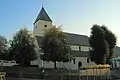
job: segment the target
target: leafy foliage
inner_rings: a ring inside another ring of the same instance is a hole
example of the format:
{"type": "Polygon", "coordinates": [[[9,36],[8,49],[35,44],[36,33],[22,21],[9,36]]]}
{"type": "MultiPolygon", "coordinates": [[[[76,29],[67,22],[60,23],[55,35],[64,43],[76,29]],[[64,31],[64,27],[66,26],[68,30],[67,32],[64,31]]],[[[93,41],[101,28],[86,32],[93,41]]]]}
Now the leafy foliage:
{"type": "Polygon", "coordinates": [[[108,43],[109,47],[109,53],[108,57],[111,58],[112,57],[114,53],[114,49],[116,45],[117,39],[114,33],[113,34],[110,30],[106,29],[108,28],[104,26],[100,27],[105,31],[105,37],[108,43]]]}
{"type": "Polygon", "coordinates": [[[90,42],[90,46],[92,47],[91,56],[91,61],[93,61],[98,64],[104,64],[106,60],[106,56],[108,53],[108,44],[106,40],[105,39],[105,33],[103,29],[100,29],[102,28],[98,25],[93,25],[93,27],[91,29],[91,34],[89,42],[90,42]]]}
{"type": "Polygon", "coordinates": [[[31,32],[29,31],[25,28],[23,29],[22,29],[16,33],[14,37],[13,36],[13,41],[12,39],[10,44],[11,46],[9,49],[9,56],[13,58],[15,61],[16,59],[16,62],[20,64],[22,66],[29,66],[30,65],[30,61],[33,60],[35,60],[37,58],[36,55],[34,48],[35,48],[34,42],[34,38],[32,34],[33,33],[29,33],[31,32]]]}
{"type": "Polygon", "coordinates": [[[8,47],[8,42],[6,38],[4,36],[0,36],[0,59],[3,60],[9,59],[9,57],[7,52],[9,45],[8,47]]]}
{"type": "Polygon", "coordinates": [[[91,55],[89,56],[91,56],[91,60],[94,61],[95,61],[95,63],[99,64],[103,63],[107,62],[105,63],[109,63],[109,59],[111,59],[114,53],[114,49],[116,45],[117,40],[115,34],[111,32],[111,31],[107,29],[107,27],[103,25],[101,26],[97,25],[93,25],[93,27],[91,29],[91,34],[89,42],[90,42],[90,46],[94,49],[90,51],[91,55]]]}
{"type": "Polygon", "coordinates": [[[65,45],[67,45],[67,40],[65,35],[60,28],[59,28],[54,27],[46,31],[45,36],[44,34],[44,38],[42,44],[42,50],[44,54],[43,53],[42,60],[55,62],[54,65],[56,69],[56,61],[57,61],[61,62],[59,61],[68,62],[69,61],[68,56],[69,51],[69,47],[65,45]]]}
{"type": "Polygon", "coordinates": [[[106,29],[108,28],[106,27],[104,25],[100,27],[105,31],[105,37],[108,43],[109,47],[109,55],[107,57],[107,61],[105,62],[111,64],[110,60],[113,56],[114,54],[114,50],[116,45],[117,39],[114,33],[113,34],[110,30],[106,29]]]}
{"type": "Polygon", "coordinates": [[[4,36],[0,36],[0,52],[1,54],[5,53],[5,52],[7,49],[7,40],[4,36]]]}

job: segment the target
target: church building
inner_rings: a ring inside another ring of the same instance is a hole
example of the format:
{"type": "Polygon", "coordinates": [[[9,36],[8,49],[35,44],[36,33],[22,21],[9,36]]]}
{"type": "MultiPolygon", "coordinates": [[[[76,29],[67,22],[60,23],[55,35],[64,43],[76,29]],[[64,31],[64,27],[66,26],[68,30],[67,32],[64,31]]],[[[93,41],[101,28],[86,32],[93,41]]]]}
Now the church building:
{"type": "MultiPolygon", "coordinates": [[[[72,54],[74,56],[75,60],[74,60],[69,63],[62,63],[62,66],[60,66],[60,62],[57,62],[57,67],[60,67],[70,69],[68,68],[74,69],[78,69],[78,64],[80,60],[81,62],[83,67],[87,66],[88,65],[90,64],[88,62],[87,64],[87,59],[89,56],[89,47],[90,49],[89,44],[88,37],[85,35],[81,35],[72,33],[64,32],[66,36],[71,49],[71,53],[69,54],[72,54]]],[[[48,15],[44,8],[42,6],[42,8],[35,21],[34,22],[34,26],[33,30],[35,38],[36,38],[35,43],[37,47],[36,50],[38,54],[38,58],[37,60],[32,62],[32,64],[36,65],[40,65],[38,66],[41,67],[44,65],[44,68],[54,68],[54,63],[52,62],[45,62],[44,60],[44,64],[42,61],[39,56],[43,53],[40,52],[41,48],[41,42],[44,36],[45,30],[48,29],[52,28],[53,26],[52,22],[53,22],[51,18],[48,15]]]]}

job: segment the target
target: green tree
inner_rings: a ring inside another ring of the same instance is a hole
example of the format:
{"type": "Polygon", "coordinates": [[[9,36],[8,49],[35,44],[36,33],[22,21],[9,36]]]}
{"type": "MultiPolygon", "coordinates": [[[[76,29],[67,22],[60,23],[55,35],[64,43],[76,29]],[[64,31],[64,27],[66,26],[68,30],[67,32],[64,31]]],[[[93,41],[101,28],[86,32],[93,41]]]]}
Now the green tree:
{"type": "Polygon", "coordinates": [[[30,65],[30,61],[34,60],[38,57],[36,57],[36,53],[34,49],[35,49],[34,40],[33,34],[25,28],[22,29],[16,33],[12,40],[11,39],[9,51],[9,56],[13,58],[17,63],[19,63],[20,66],[29,66],[30,65]]]}
{"type": "Polygon", "coordinates": [[[60,28],[58,28],[54,27],[50,29],[45,32],[44,38],[42,44],[42,50],[44,54],[42,56],[42,60],[46,61],[50,61],[54,62],[54,66],[56,69],[56,61],[61,62],[61,61],[66,62],[70,61],[69,60],[68,56],[70,55],[68,55],[69,51],[69,46],[65,46],[67,45],[67,40],[65,35],[60,28]]]}
{"type": "Polygon", "coordinates": [[[8,53],[7,53],[9,46],[7,45],[9,45],[7,40],[4,36],[0,36],[0,58],[1,60],[5,60],[9,59],[8,53]]]}
{"type": "Polygon", "coordinates": [[[90,45],[92,48],[91,52],[90,50],[91,56],[90,54],[91,61],[93,61],[98,64],[104,64],[106,61],[106,57],[108,54],[108,50],[109,52],[108,47],[109,47],[107,42],[105,38],[105,31],[100,27],[102,26],[97,25],[93,25],[93,27],[91,29],[91,34],[89,40],[90,45]]]}
{"type": "Polygon", "coordinates": [[[5,52],[7,49],[7,40],[4,36],[0,36],[0,54],[6,53],[5,52]]]}
{"type": "Polygon", "coordinates": [[[109,54],[107,58],[107,61],[110,61],[108,60],[112,58],[114,54],[114,50],[116,46],[117,39],[114,33],[107,28],[107,27],[103,25],[103,26],[100,27],[105,31],[105,37],[108,43],[109,47],[109,54]]]}

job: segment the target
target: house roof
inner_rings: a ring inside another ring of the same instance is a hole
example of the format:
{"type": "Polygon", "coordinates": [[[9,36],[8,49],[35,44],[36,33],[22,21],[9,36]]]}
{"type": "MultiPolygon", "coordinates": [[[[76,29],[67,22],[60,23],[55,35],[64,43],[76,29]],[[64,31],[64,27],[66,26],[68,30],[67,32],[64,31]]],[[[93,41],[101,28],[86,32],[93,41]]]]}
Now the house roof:
{"type": "Polygon", "coordinates": [[[34,23],[34,24],[39,20],[49,21],[52,22],[52,21],[43,7],[42,8],[37,17],[34,23]]]}

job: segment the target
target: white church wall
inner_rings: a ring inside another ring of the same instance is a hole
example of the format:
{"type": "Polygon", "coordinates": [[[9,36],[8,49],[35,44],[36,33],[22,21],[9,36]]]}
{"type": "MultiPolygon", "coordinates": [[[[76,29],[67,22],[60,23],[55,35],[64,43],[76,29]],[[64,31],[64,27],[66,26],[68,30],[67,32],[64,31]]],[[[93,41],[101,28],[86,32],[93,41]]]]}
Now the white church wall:
{"type": "Polygon", "coordinates": [[[44,68],[54,68],[54,63],[50,61],[49,62],[45,62],[44,60],[44,68]]]}
{"type": "Polygon", "coordinates": [[[85,46],[80,46],[81,51],[89,51],[89,48],[91,47],[85,46]]]}
{"type": "Polygon", "coordinates": [[[71,50],[75,51],[79,51],[79,46],[77,45],[70,45],[71,49],[71,50]]]}
{"type": "MultiPolygon", "coordinates": [[[[65,63],[61,62],[60,64],[60,62],[56,62],[56,67],[59,68],[64,68],[68,69],[77,70],[78,68],[78,64],[80,60],[82,63],[82,67],[86,67],[91,63],[87,63],[87,57],[75,57],[75,65],[72,60],[71,63],[67,62],[65,63]]],[[[44,61],[43,66],[44,64],[44,68],[54,68],[54,63],[50,61],[48,62],[44,61]]],[[[36,60],[30,63],[33,65],[38,65],[40,69],[42,66],[42,60],[40,59],[38,60],[36,60]]]]}
{"type": "Polygon", "coordinates": [[[40,20],[38,21],[34,24],[34,28],[33,32],[34,30],[34,35],[39,36],[44,36],[44,34],[45,30],[50,29],[52,26],[52,22],[40,20]],[[46,25],[46,26],[45,27],[45,25],[46,25]]]}
{"type": "Polygon", "coordinates": [[[35,47],[35,48],[39,48],[38,41],[37,43],[36,37],[34,41],[35,47]]]}
{"type": "Polygon", "coordinates": [[[72,60],[70,64],[69,65],[69,61],[68,63],[64,63],[64,65],[67,69],[71,69],[76,70],[78,69],[78,64],[80,60],[82,63],[82,67],[86,67],[88,65],[87,61],[87,57],[75,57],[75,65],[72,60]]]}

